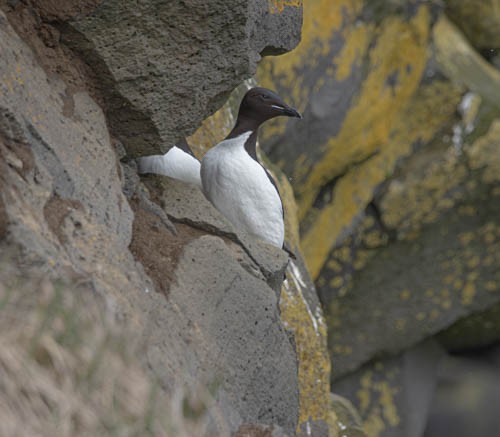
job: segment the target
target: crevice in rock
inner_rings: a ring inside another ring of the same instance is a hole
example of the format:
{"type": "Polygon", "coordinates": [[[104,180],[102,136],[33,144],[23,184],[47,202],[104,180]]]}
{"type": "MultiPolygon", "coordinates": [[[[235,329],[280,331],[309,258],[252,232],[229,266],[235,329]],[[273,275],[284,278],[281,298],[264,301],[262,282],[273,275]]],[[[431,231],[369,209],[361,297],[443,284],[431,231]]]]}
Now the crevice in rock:
{"type": "Polygon", "coordinates": [[[155,213],[147,209],[136,196],[129,202],[134,212],[134,217],[132,239],[129,248],[135,259],[142,264],[146,272],[152,279],[157,291],[161,292],[168,297],[170,284],[174,278],[175,270],[184,248],[191,241],[205,234],[201,231],[186,225],[179,224],[175,235],[167,229],[160,217],[155,213]]]}
{"type": "MultiPolygon", "coordinates": [[[[167,215],[171,221],[178,224],[185,225],[211,235],[220,237],[224,240],[228,240],[234,243],[240,247],[248,257],[254,265],[256,269],[260,272],[267,282],[273,282],[274,278],[273,272],[271,272],[264,268],[253,255],[246,245],[243,243],[235,233],[224,231],[207,223],[194,221],[187,218],[179,219],[171,216],[167,214],[167,215]]],[[[244,269],[255,277],[255,273],[245,265],[242,261],[237,260],[244,269]]]]}
{"type": "Polygon", "coordinates": [[[367,156],[359,160],[354,162],[347,167],[339,174],[335,176],[330,180],[325,183],[320,189],[313,203],[313,208],[317,209],[321,209],[331,202],[333,198],[333,192],[338,181],[347,174],[353,169],[360,166],[364,164],[378,154],[380,150],[376,149],[367,156]]]}
{"type": "Polygon", "coordinates": [[[376,225],[381,231],[387,235],[389,240],[388,244],[397,240],[397,231],[394,229],[392,229],[386,225],[383,219],[381,211],[374,198],[367,206],[366,209],[366,214],[371,216],[375,219],[376,225]]]}

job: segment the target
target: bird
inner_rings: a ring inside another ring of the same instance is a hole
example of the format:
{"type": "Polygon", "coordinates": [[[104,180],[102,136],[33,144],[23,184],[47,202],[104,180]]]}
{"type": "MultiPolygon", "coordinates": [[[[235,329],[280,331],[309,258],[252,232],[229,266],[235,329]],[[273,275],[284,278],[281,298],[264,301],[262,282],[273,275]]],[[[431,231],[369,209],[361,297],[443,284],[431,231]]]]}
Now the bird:
{"type": "Polygon", "coordinates": [[[181,140],[174,145],[165,155],[153,155],[139,158],[136,160],[138,169],[138,173],[142,174],[147,173],[153,173],[167,176],[195,185],[201,189],[202,187],[200,175],[200,161],[195,157],[186,140],[181,140]]]}
{"type": "Polygon", "coordinates": [[[275,246],[287,250],[284,246],[284,217],[282,201],[274,180],[257,158],[256,145],[258,130],[262,123],[275,117],[282,116],[302,118],[299,112],[285,103],[276,93],[265,88],[256,87],[247,91],[241,102],[235,126],[226,138],[206,153],[201,162],[201,172],[202,190],[206,197],[215,207],[234,227],[275,246]]]}

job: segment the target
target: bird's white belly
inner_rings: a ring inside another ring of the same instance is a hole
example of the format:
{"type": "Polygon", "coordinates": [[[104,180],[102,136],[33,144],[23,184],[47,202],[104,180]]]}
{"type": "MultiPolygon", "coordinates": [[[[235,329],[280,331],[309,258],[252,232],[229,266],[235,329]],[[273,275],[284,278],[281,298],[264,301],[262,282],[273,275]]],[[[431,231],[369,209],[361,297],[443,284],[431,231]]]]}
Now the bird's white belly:
{"type": "Polygon", "coordinates": [[[227,147],[222,143],[206,153],[202,161],[201,173],[203,188],[205,195],[224,216],[237,228],[254,235],[278,247],[282,248],[284,236],[284,226],[281,200],[276,189],[269,179],[263,167],[249,156],[243,147],[227,147]]]}

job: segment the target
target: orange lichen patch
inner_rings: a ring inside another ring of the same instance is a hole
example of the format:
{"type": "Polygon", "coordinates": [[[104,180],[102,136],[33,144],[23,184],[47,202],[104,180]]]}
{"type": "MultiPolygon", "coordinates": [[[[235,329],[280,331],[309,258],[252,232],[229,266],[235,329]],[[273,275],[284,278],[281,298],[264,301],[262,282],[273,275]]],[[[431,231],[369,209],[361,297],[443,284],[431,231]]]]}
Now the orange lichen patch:
{"type": "Polygon", "coordinates": [[[269,12],[273,14],[277,13],[281,13],[288,7],[293,7],[297,8],[302,7],[302,0],[268,0],[269,6],[269,12]]]}
{"type": "Polygon", "coordinates": [[[473,282],[466,282],[466,283],[462,291],[462,305],[467,306],[472,304],[475,296],[476,294],[476,288],[473,282]]]}
{"type": "Polygon", "coordinates": [[[405,330],[407,323],[408,322],[404,319],[396,319],[395,322],[395,328],[396,330],[401,332],[405,330]]]}

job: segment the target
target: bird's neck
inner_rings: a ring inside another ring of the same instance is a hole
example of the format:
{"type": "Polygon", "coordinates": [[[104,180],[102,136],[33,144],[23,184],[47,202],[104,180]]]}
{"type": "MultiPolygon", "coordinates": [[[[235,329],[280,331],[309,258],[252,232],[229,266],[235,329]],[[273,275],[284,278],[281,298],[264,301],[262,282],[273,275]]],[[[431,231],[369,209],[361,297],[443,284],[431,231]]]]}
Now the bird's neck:
{"type": "Polygon", "coordinates": [[[235,126],[226,138],[227,139],[233,139],[247,132],[251,132],[250,136],[245,140],[244,147],[247,152],[254,160],[258,161],[256,151],[256,142],[258,133],[258,129],[261,123],[259,121],[249,118],[244,118],[238,117],[235,126]]]}

